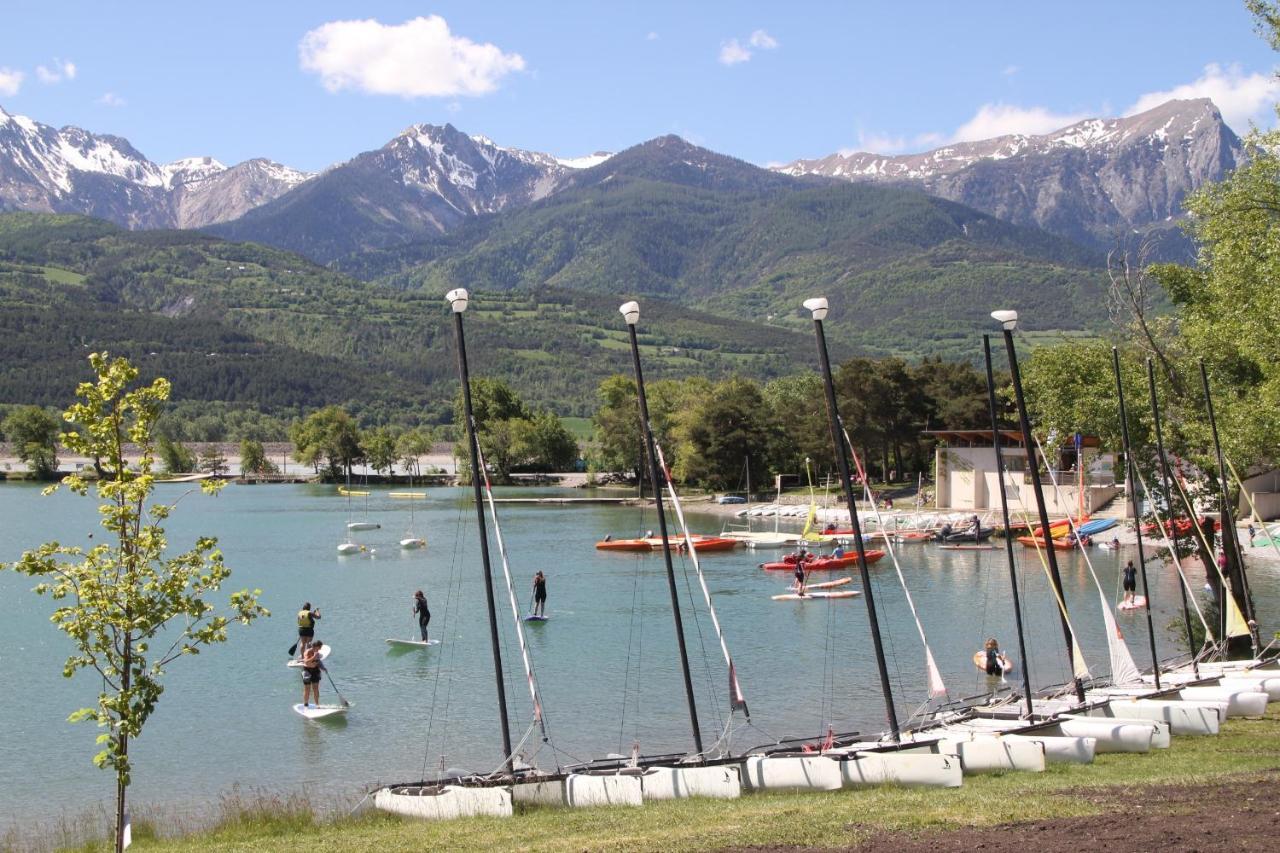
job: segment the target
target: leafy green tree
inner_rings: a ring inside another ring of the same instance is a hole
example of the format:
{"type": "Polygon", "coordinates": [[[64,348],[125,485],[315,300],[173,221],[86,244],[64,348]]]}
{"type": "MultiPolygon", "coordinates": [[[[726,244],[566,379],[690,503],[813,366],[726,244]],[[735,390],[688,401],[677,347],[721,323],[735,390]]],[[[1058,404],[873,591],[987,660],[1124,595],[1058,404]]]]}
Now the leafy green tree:
{"type": "Polygon", "coordinates": [[[352,416],[339,406],[330,406],[314,412],[302,421],[295,423],[290,430],[290,438],[295,446],[295,458],[302,464],[314,465],[318,473],[322,464],[326,465],[329,477],[336,478],[344,475],[349,478],[352,465],[364,458],[364,451],[361,445],[359,431],[352,416]]]}
{"type": "MultiPolygon", "coordinates": [[[[149,502],[154,488],[153,425],[171,390],[167,380],[157,379],[148,386],[134,387],[138,371],[126,360],[95,353],[89,358],[98,381],[82,383],[76,391],[81,400],[65,411],[64,420],[78,426],[61,436],[69,451],[99,459],[104,476],[95,483],[103,526],[111,538],[89,549],[50,542],[24,553],[19,562],[5,567],[40,580],[34,591],[60,602],[51,619],[76,645],[62,670],[66,678],[89,669],[100,688],[96,706],[82,708],[69,716],[72,722],[91,721],[103,729],[94,763],[116,775],[116,851],[122,851],[126,792],[131,781],[130,740],[139,736],[163,693],[162,677],[168,665],[182,657],[198,654],[205,647],[225,641],[230,623],[248,624],[269,612],[258,604],[260,590],[232,592],[227,608],[221,612],[206,597],[218,591],[231,574],[213,538],[201,537],[187,552],[169,556],[163,524],[175,505],[149,502]],[[125,459],[125,442],[137,444],[141,455],[134,468],[125,459]],[[152,642],[160,640],[159,653],[153,653],[152,642]]],[[[75,495],[88,496],[89,483],[76,474],[63,481],[75,495]]],[[[200,487],[207,495],[216,493],[221,483],[207,482],[200,487]]]]}
{"type": "Polygon", "coordinates": [[[240,466],[242,474],[249,474],[266,475],[278,473],[278,467],[267,458],[263,444],[259,441],[246,438],[240,442],[240,466]]]}
{"type": "Polygon", "coordinates": [[[415,427],[400,434],[396,442],[395,452],[403,468],[417,477],[421,475],[421,457],[430,454],[435,442],[435,433],[430,427],[415,427]]]}
{"type": "MultiPolygon", "coordinates": [[[[762,396],[774,421],[778,427],[778,435],[773,454],[774,464],[778,473],[795,473],[803,471],[805,458],[830,458],[831,450],[822,378],[815,370],[775,379],[764,386],[762,396]]],[[[766,472],[753,468],[753,483],[762,483],[766,472]]]]}
{"type": "Polygon", "coordinates": [[[198,467],[201,471],[216,476],[220,476],[228,472],[228,463],[218,444],[208,444],[199,455],[198,467]]]}
{"type": "Polygon", "coordinates": [[[643,465],[641,428],[638,418],[638,403],[634,379],[620,374],[616,374],[603,380],[598,387],[599,406],[592,417],[594,435],[601,468],[607,471],[628,471],[637,479],[643,465]]]}
{"type": "Polygon", "coordinates": [[[388,427],[377,427],[365,433],[361,440],[368,463],[378,474],[389,472],[394,466],[397,460],[396,445],[397,437],[388,427]]]}
{"type": "Polygon", "coordinates": [[[749,461],[753,470],[765,471],[772,446],[776,443],[778,432],[756,382],[734,377],[718,384],[691,414],[682,433],[682,452],[679,462],[679,472],[682,479],[713,489],[721,489],[735,486],[740,482],[745,460],[749,461]]]}
{"type": "Polygon", "coordinates": [[[166,434],[159,434],[157,441],[157,448],[160,459],[167,473],[174,474],[190,473],[195,470],[197,462],[195,453],[188,447],[180,442],[171,440],[166,434]]]}
{"type": "Polygon", "coordinates": [[[519,467],[539,471],[564,471],[572,468],[578,457],[579,449],[575,438],[554,413],[546,410],[534,414],[531,418],[511,421],[514,431],[514,455],[520,460],[519,467]]]}
{"type": "Polygon", "coordinates": [[[15,446],[18,458],[26,464],[39,480],[53,479],[58,471],[57,448],[59,425],[55,417],[38,406],[23,406],[14,410],[4,421],[4,432],[15,446]]]}

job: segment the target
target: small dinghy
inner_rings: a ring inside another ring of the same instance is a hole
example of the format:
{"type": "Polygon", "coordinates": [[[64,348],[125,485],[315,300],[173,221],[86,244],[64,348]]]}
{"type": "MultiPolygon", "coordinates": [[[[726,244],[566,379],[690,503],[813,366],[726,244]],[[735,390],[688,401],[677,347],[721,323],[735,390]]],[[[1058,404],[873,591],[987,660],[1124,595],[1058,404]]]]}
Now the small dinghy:
{"type": "Polygon", "coordinates": [[[345,715],[348,708],[342,705],[305,705],[299,703],[292,705],[294,712],[307,719],[316,720],[345,715]]]}
{"type": "Polygon", "coordinates": [[[404,539],[400,540],[400,547],[405,550],[412,550],[424,548],[427,544],[425,538],[415,537],[409,537],[404,539]]]}
{"type": "Polygon", "coordinates": [[[360,553],[363,548],[363,546],[353,542],[345,542],[337,545],[337,550],[340,555],[352,555],[360,553]]]}
{"type": "Polygon", "coordinates": [[[426,641],[406,639],[388,638],[384,641],[389,645],[394,647],[411,648],[426,648],[432,646],[439,645],[441,640],[430,640],[426,641]]]}
{"type": "Polygon", "coordinates": [[[349,522],[347,525],[347,529],[351,531],[358,531],[375,530],[380,529],[381,525],[377,522],[363,521],[358,521],[356,522],[349,522]]]}
{"type": "MultiPolygon", "coordinates": [[[[321,644],[319,655],[321,661],[325,660],[329,655],[331,650],[329,644],[321,644]]],[[[288,667],[298,668],[302,667],[302,660],[298,658],[294,658],[287,662],[288,667]]]]}

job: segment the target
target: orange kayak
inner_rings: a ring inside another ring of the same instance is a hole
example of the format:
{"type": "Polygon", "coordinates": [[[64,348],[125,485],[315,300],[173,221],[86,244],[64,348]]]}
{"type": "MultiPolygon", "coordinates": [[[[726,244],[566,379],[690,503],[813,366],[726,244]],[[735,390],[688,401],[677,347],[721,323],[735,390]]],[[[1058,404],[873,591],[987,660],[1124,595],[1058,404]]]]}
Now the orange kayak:
{"type": "MultiPolygon", "coordinates": [[[[1050,524],[1049,532],[1052,540],[1057,540],[1068,535],[1071,530],[1071,522],[1066,519],[1050,524]]],[[[1044,547],[1045,543],[1041,535],[1041,527],[1037,526],[1031,535],[1018,537],[1017,541],[1027,547],[1044,547]]],[[[1072,548],[1074,544],[1060,546],[1054,541],[1053,547],[1065,550],[1072,548]]],[[[1077,526],[1086,522],[1089,518],[1085,517],[1076,521],[1077,526]]]]}
{"type": "MultiPolygon", "coordinates": [[[[850,552],[841,557],[817,557],[806,560],[804,565],[805,571],[819,571],[834,570],[857,565],[857,552],[850,552]]],[[[781,561],[763,563],[759,567],[768,571],[794,571],[796,567],[795,555],[788,555],[781,561]]],[[[865,552],[868,565],[872,564],[884,557],[886,551],[870,549],[865,552]]]]}
{"type": "MultiPolygon", "coordinates": [[[[629,552],[646,552],[663,549],[663,541],[660,536],[628,539],[608,539],[597,542],[595,546],[598,550],[629,552]]],[[[714,552],[731,550],[737,546],[738,540],[715,536],[695,535],[691,538],[696,549],[700,552],[714,552]]],[[[673,536],[670,540],[673,549],[682,550],[685,546],[685,538],[673,536]]]]}

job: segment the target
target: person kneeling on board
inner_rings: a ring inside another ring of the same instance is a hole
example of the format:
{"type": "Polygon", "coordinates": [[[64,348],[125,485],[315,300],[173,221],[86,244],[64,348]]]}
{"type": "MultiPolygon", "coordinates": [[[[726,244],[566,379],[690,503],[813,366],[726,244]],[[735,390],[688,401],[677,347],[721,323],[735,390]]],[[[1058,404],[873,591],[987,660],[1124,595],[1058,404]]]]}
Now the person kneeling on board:
{"type": "Polygon", "coordinates": [[[998,641],[994,638],[990,638],[986,641],[985,648],[985,671],[987,675],[1002,675],[1004,672],[1002,661],[1002,654],[999,648],[998,641]]]}
{"type": "Polygon", "coordinates": [[[303,707],[308,706],[308,698],[314,699],[314,705],[319,706],[319,687],[323,665],[320,657],[321,643],[313,638],[302,645],[302,659],[303,707]]]}
{"type": "Polygon", "coordinates": [[[422,642],[428,642],[428,627],[431,617],[428,602],[422,590],[415,591],[413,613],[417,615],[422,642]]]}

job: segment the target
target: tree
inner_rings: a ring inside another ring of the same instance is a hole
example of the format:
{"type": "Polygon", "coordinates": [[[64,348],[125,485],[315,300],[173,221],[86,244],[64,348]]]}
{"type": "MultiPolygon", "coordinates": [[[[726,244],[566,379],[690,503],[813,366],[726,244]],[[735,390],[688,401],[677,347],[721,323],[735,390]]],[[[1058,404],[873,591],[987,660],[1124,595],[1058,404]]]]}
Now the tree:
{"type": "Polygon", "coordinates": [[[57,448],[59,425],[55,417],[38,406],[23,406],[14,410],[4,421],[3,430],[15,447],[18,458],[26,464],[39,480],[48,480],[55,478],[58,469],[57,448]]]}
{"type": "Polygon", "coordinates": [[[329,406],[314,412],[302,421],[295,423],[290,429],[290,437],[295,445],[295,457],[300,463],[313,465],[318,473],[321,463],[327,464],[329,477],[335,478],[344,475],[349,478],[352,465],[365,457],[360,441],[359,430],[350,415],[339,406],[329,406]]]}
{"type": "MultiPolygon", "coordinates": [[[[73,452],[100,459],[104,476],[95,484],[103,526],[111,538],[89,549],[50,542],[24,553],[19,563],[4,567],[41,580],[34,591],[60,602],[51,619],[72,640],[76,649],[63,666],[67,678],[82,670],[92,670],[101,686],[96,706],[80,708],[68,718],[73,722],[92,721],[105,730],[97,739],[102,748],[93,759],[96,766],[113,770],[117,779],[116,850],[122,852],[127,788],[131,780],[129,741],[139,736],[163,693],[162,677],[168,665],[182,657],[198,654],[205,647],[225,641],[230,623],[248,624],[269,612],[258,604],[260,590],[232,592],[222,613],[205,598],[218,591],[231,574],[213,538],[200,537],[189,551],[170,557],[162,525],[177,504],[148,503],[154,488],[153,427],[171,387],[166,379],[157,379],[148,386],[133,387],[138,371],[126,360],[95,353],[89,358],[98,380],[78,386],[79,401],[66,410],[64,420],[79,426],[61,436],[65,446],[73,452]],[[141,457],[132,469],[123,453],[126,441],[138,445],[141,457]],[[160,654],[152,654],[151,643],[163,635],[160,654]]],[[[63,482],[74,494],[87,497],[90,484],[78,475],[69,475],[63,482]]],[[[216,494],[222,483],[206,482],[200,487],[205,494],[216,494]]]]}
{"type": "Polygon", "coordinates": [[[267,458],[263,444],[259,441],[246,438],[240,442],[240,455],[241,461],[240,466],[242,475],[250,474],[265,475],[278,473],[278,467],[267,458]]]}
{"type": "Polygon", "coordinates": [[[196,456],[192,450],[180,442],[174,441],[164,434],[160,434],[157,441],[158,455],[168,474],[180,474],[189,473],[195,470],[197,462],[196,456]]]}
{"type": "Polygon", "coordinates": [[[537,413],[528,419],[513,421],[514,435],[514,454],[519,461],[520,467],[539,471],[564,471],[572,468],[578,457],[579,450],[576,439],[555,414],[547,409],[537,413]]]}
{"type": "Polygon", "coordinates": [[[430,427],[416,427],[401,434],[397,440],[395,451],[403,468],[415,476],[421,476],[421,467],[420,460],[422,456],[430,454],[435,442],[435,433],[430,427]]]}
{"type": "Polygon", "coordinates": [[[215,476],[219,476],[226,473],[228,469],[227,459],[217,444],[209,444],[200,452],[198,467],[203,472],[215,476]]]}
{"type": "MultiPolygon", "coordinates": [[[[762,396],[779,431],[773,455],[774,464],[778,473],[803,471],[805,458],[829,458],[831,453],[829,425],[827,419],[823,384],[820,374],[813,370],[770,381],[762,390],[762,396]]],[[[754,469],[753,482],[762,483],[766,472],[754,469]]]]}
{"type": "Polygon", "coordinates": [[[396,447],[396,436],[386,427],[378,427],[369,431],[362,436],[361,443],[364,448],[367,461],[374,471],[381,474],[391,470],[397,460],[396,447]]]}
{"type": "Polygon", "coordinates": [[[599,406],[592,417],[594,436],[598,449],[600,467],[608,471],[628,471],[637,479],[643,466],[641,429],[638,417],[638,405],[635,382],[627,376],[616,374],[603,380],[598,387],[599,406]]]}
{"type": "Polygon", "coordinates": [[[736,485],[740,481],[745,459],[754,470],[765,472],[772,446],[776,441],[777,429],[771,418],[757,383],[736,377],[718,384],[696,410],[692,412],[682,432],[681,454],[679,468],[681,478],[716,490],[736,485]]]}

